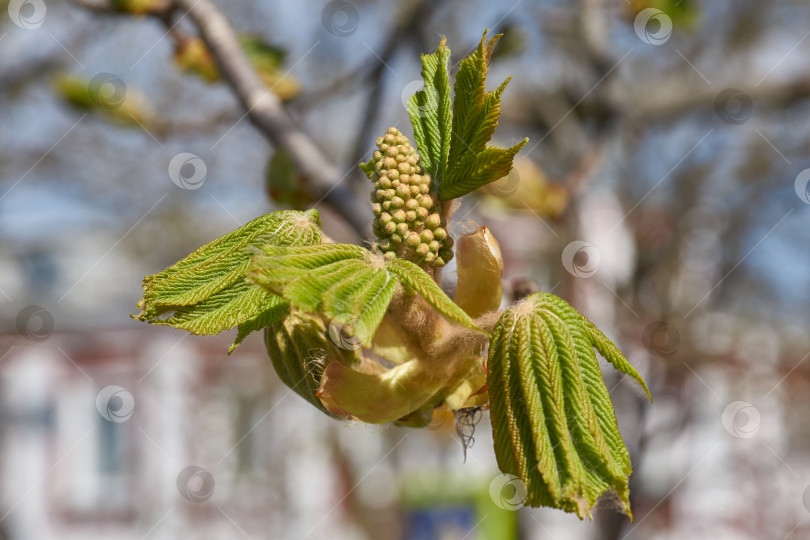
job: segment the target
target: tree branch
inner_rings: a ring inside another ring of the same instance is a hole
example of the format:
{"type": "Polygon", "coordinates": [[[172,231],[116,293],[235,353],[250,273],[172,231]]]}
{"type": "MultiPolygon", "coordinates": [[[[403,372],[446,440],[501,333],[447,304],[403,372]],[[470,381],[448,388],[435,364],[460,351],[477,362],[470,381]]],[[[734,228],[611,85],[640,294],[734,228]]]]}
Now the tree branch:
{"type": "Polygon", "coordinates": [[[341,184],[343,176],[338,169],[303,131],[289,114],[283,109],[280,101],[263,82],[243,53],[230,22],[210,0],[174,0],[175,6],[186,12],[198,29],[201,37],[212,54],[225,81],[229,84],[253,123],[273,146],[288,153],[301,174],[305,176],[313,187],[313,196],[320,199],[331,207],[347,221],[361,237],[367,236],[370,220],[370,207],[348,187],[341,184]]]}
{"type": "Polygon", "coordinates": [[[367,102],[365,114],[360,125],[351,156],[354,161],[361,161],[368,150],[369,140],[376,139],[374,123],[378,118],[385,88],[386,70],[390,69],[389,63],[392,59],[400,46],[414,40],[421,24],[426,24],[432,12],[440,2],[440,0],[419,0],[405,7],[406,12],[401,15],[400,22],[387,32],[389,36],[379,57],[379,62],[371,72],[369,77],[373,83],[367,102]]]}

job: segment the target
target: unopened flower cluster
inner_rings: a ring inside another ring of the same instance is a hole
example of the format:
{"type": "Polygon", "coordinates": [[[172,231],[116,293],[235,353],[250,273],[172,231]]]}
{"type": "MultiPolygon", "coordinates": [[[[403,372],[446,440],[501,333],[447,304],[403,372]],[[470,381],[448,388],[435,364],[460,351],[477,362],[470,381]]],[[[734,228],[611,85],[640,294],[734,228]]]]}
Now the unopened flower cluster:
{"type": "Polygon", "coordinates": [[[376,172],[370,177],[375,186],[371,197],[374,216],[374,232],[379,240],[375,245],[388,260],[398,257],[433,266],[442,266],[452,259],[452,240],[440,215],[438,201],[432,190],[431,179],[420,164],[420,157],[407,138],[398,129],[391,127],[376,142],[378,149],[373,156],[376,172]]]}

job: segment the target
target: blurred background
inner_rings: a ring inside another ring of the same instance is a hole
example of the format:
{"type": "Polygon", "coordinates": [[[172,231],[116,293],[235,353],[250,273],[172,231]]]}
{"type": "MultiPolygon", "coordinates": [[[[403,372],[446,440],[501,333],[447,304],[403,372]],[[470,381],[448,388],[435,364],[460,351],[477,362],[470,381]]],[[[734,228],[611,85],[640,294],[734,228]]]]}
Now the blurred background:
{"type": "Polygon", "coordinates": [[[455,232],[471,220],[490,226],[504,250],[506,293],[526,278],[569,301],[614,339],[651,385],[655,403],[608,367],[604,373],[635,468],[631,481],[633,524],[605,497],[588,522],[556,510],[524,508],[497,474],[487,412],[481,417],[465,459],[452,415],[439,415],[423,430],[338,423],[321,414],[277,381],[256,333],[230,357],[225,354],[233,335],[198,337],[132,320],[144,275],[155,273],[201,245],[263,213],[282,208],[318,207],[327,233],[339,241],[360,243],[366,238],[283,151],[276,152],[222,79],[191,18],[165,0],[0,0],[0,439],[0,539],[306,538],[799,539],[810,537],[810,337],[810,156],[810,30],[810,6],[800,0],[652,0],[506,1],[416,0],[394,3],[354,0],[217,2],[240,36],[241,47],[266,84],[340,175],[338,187],[366,200],[369,185],[355,165],[370,157],[374,140],[391,124],[411,134],[403,102],[421,86],[418,53],[433,51],[444,34],[453,52],[451,70],[477,44],[485,27],[505,34],[492,63],[491,86],[512,75],[496,140],[502,147],[529,136],[510,176],[462,200],[455,232]]]}

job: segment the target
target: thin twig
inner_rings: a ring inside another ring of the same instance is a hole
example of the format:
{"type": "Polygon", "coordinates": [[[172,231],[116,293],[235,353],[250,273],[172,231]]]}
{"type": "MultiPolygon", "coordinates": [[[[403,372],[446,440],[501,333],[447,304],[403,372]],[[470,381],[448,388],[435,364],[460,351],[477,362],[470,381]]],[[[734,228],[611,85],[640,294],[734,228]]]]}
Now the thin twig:
{"type": "MultiPolygon", "coordinates": [[[[379,62],[370,74],[369,79],[373,82],[365,110],[355,142],[355,146],[352,152],[352,159],[357,162],[361,161],[368,151],[368,141],[371,139],[382,104],[387,72],[391,68],[387,65],[393,58],[399,46],[414,41],[419,27],[428,23],[429,17],[441,0],[420,0],[413,5],[409,7],[409,12],[395,28],[389,32],[389,37],[379,57],[379,62]]],[[[361,178],[357,174],[354,178],[361,178]]],[[[383,129],[378,129],[382,133],[383,129]]]]}
{"type": "Polygon", "coordinates": [[[312,196],[323,200],[347,221],[361,237],[365,236],[370,222],[370,209],[363,199],[340,182],[344,176],[282,107],[279,98],[270,91],[261,79],[243,52],[229,21],[210,0],[175,0],[175,5],[188,13],[215,60],[225,81],[229,84],[253,123],[274,147],[286,151],[301,174],[308,179],[313,190],[312,196]]]}

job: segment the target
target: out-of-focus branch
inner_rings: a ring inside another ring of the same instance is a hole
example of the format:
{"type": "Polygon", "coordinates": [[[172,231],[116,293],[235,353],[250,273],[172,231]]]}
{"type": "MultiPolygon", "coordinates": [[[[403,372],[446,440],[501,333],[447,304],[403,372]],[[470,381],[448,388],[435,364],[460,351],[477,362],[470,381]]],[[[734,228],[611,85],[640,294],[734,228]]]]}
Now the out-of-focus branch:
{"type": "Polygon", "coordinates": [[[390,69],[388,64],[401,44],[413,39],[417,36],[420,25],[427,24],[427,18],[441,0],[420,0],[407,7],[408,12],[402,15],[401,21],[393,30],[388,33],[389,37],[379,58],[379,63],[368,76],[373,82],[367,105],[365,114],[360,125],[351,158],[356,161],[361,161],[368,151],[367,144],[372,135],[374,128],[374,123],[379,115],[384,91],[386,70],[390,69]]]}
{"type": "Polygon", "coordinates": [[[113,3],[107,0],[69,0],[73,3],[89,11],[97,13],[106,14],[133,15],[133,14],[146,15],[163,15],[168,14],[171,10],[171,0],[155,0],[145,9],[136,13],[121,5],[113,5],[113,3]]]}
{"type": "Polygon", "coordinates": [[[368,228],[370,210],[363,199],[341,183],[343,175],[283,108],[280,101],[263,82],[243,53],[230,22],[210,0],[174,0],[174,6],[187,12],[216,61],[224,80],[229,84],[251,120],[273,146],[287,152],[302,175],[308,179],[314,191],[313,196],[321,199],[346,220],[362,237],[368,228]]]}
{"type": "Polygon", "coordinates": [[[599,77],[605,76],[617,59],[611,51],[608,33],[609,25],[606,19],[604,2],[600,0],[582,0],[580,8],[579,29],[583,39],[583,45],[586,52],[588,61],[599,77]]]}
{"type": "MultiPolygon", "coordinates": [[[[699,81],[686,87],[684,81],[685,77],[683,72],[665,79],[660,79],[655,82],[656,92],[648,91],[651,86],[644,86],[642,96],[640,91],[635,89],[638,93],[629,93],[626,89],[616,89],[617,93],[624,92],[623,99],[628,115],[637,120],[642,118],[646,121],[664,120],[679,117],[697,108],[713,106],[718,93],[724,86],[718,85],[710,86],[699,81]]],[[[747,79],[743,79],[727,84],[745,94],[755,103],[778,108],[787,108],[800,101],[810,97],[810,77],[801,76],[788,80],[778,80],[759,84],[747,79]]]]}
{"type": "Polygon", "coordinates": [[[6,92],[10,92],[17,88],[21,88],[28,84],[34,80],[46,77],[55,70],[62,68],[65,63],[63,59],[56,58],[54,54],[49,54],[31,59],[30,58],[25,62],[0,70],[0,95],[6,92]]]}

